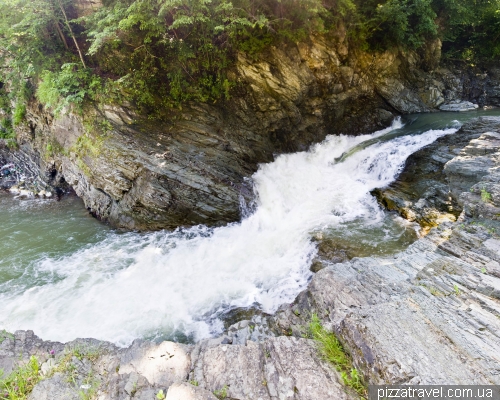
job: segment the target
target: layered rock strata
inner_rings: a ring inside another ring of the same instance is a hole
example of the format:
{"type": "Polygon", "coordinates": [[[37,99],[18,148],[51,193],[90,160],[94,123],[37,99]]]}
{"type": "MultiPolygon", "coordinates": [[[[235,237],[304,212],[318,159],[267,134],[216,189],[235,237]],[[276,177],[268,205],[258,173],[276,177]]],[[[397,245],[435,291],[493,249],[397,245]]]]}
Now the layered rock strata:
{"type": "Polygon", "coordinates": [[[241,211],[253,199],[252,184],[248,179],[261,163],[272,161],[276,154],[304,150],[313,143],[322,141],[327,134],[352,134],[363,133],[388,125],[395,115],[437,110],[440,105],[453,100],[469,100],[481,105],[500,105],[499,70],[495,68],[471,69],[458,67],[438,68],[439,55],[434,51],[433,59],[420,58],[413,53],[397,53],[367,54],[348,49],[346,36],[340,30],[334,38],[311,37],[308,41],[270,49],[256,60],[240,55],[231,77],[237,84],[231,99],[214,104],[191,104],[173,111],[166,122],[150,122],[143,116],[138,116],[131,105],[86,111],[85,117],[69,115],[56,118],[36,103],[30,105],[26,124],[17,130],[21,154],[33,161],[46,183],[64,189],[69,185],[82,198],[91,213],[115,226],[129,229],[150,230],[198,224],[216,225],[240,219],[241,211]],[[435,68],[430,72],[423,71],[425,66],[435,68]]]}

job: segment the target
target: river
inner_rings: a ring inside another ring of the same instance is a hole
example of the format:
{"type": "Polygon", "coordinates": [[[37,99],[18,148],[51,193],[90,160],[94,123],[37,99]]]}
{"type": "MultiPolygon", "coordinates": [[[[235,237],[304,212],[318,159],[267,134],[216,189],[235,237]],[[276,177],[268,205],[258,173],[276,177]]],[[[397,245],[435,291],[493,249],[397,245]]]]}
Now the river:
{"type": "Polygon", "coordinates": [[[271,314],[282,304],[290,303],[306,287],[312,276],[310,266],[317,250],[313,239],[326,232],[344,242],[357,243],[357,256],[389,254],[403,249],[417,238],[416,227],[393,214],[382,210],[369,192],[375,188],[385,186],[394,181],[409,155],[444,135],[454,134],[463,121],[479,115],[500,115],[499,110],[462,113],[443,113],[408,116],[382,131],[356,137],[330,136],[322,143],[312,146],[309,151],[278,156],[273,163],[262,165],[253,176],[256,209],[240,222],[217,228],[197,227],[152,233],[118,232],[90,217],[78,197],[67,196],[60,200],[20,200],[7,193],[0,193],[0,330],[31,329],[45,340],[69,341],[79,337],[92,337],[125,346],[137,338],[194,341],[222,332],[224,313],[237,308],[254,307],[271,314]]]}

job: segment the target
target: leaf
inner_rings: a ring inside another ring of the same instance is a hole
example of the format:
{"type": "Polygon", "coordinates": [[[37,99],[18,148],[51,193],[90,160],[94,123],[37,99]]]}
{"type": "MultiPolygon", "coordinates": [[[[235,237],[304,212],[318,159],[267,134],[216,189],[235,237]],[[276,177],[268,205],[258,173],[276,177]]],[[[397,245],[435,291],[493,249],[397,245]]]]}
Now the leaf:
{"type": "Polygon", "coordinates": [[[157,393],[156,398],[160,400],[164,400],[166,397],[162,389],[157,393]]]}

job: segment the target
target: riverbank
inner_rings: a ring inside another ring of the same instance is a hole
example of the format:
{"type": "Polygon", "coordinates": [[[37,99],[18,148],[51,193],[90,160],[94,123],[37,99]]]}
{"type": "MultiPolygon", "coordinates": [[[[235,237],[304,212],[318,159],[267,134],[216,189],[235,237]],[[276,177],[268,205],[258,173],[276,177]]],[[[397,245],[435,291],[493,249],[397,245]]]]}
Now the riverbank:
{"type": "Polygon", "coordinates": [[[461,211],[457,222],[444,222],[396,256],[359,258],[334,264],[320,253],[316,259],[323,267],[313,278],[308,287],[291,306],[282,307],[272,318],[254,317],[253,321],[242,321],[229,328],[223,336],[189,345],[168,342],[154,343],[137,339],[130,348],[120,349],[110,343],[88,339],[63,344],[42,341],[29,332],[18,331],[13,336],[4,334],[0,349],[0,367],[8,372],[30,355],[36,355],[48,377],[35,386],[31,399],[78,398],[80,392],[102,399],[152,399],[161,390],[171,399],[205,399],[216,395],[234,399],[320,399],[357,397],[345,389],[335,368],[321,360],[314,342],[303,337],[312,312],[317,314],[326,328],[333,330],[353,359],[354,365],[369,383],[454,384],[499,384],[500,318],[500,230],[499,222],[500,176],[497,172],[500,117],[485,117],[467,123],[455,136],[457,144],[463,136],[470,141],[461,149],[453,148],[447,137],[439,139],[428,158],[435,159],[446,150],[455,155],[443,164],[450,192],[461,211]],[[54,374],[47,372],[55,367],[54,374]]]}

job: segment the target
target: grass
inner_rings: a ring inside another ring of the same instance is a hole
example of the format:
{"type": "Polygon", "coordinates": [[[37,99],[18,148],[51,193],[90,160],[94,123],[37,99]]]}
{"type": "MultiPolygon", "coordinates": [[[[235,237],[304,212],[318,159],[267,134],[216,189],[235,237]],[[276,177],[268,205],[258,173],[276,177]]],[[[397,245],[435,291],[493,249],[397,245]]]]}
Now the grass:
{"type": "Polygon", "coordinates": [[[156,398],[160,400],[162,400],[166,398],[166,397],[163,390],[162,389],[156,394],[156,398]]]}
{"type": "Polygon", "coordinates": [[[5,400],[26,400],[36,384],[42,379],[38,360],[35,356],[31,356],[29,360],[26,364],[21,365],[5,378],[0,380],[0,399],[5,400]]]}
{"type": "Polygon", "coordinates": [[[363,398],[367,397],[367,389],[363,379],[356,368],[354,368],[351,358],[342,345],[334,333],[327,331],[322,325],[317,315],[313,313],[309,326],[309,330],[312,337],[318,344],[319,351],[324,359],[332,364],[341,375],[344,384],[353,390],[363,398]]]}
{"type": "Polygon", "coordinates": [[[2,330],[0,330],[0,345],[4,340],[9,339],[14,339],[14,335],[13,334],[8,332],[4,329],[2,330]]]}
{"type": "Polygon", "coordinates": [[[490,193],[484,188],[482,189],[481,190],[481,198],[483,202],[490,202],[492,201],[492,197],[490,193]]]}
{"type": "Polygon", "coordinates": [[[213,392],[216,397],[220,400],[223,400],[227,398],[227,391],[228,387],[226,384],[224,387],[219,390],[217,390],[213,392]]]}
{"type": "MultiPolygon", "coordinates": [[[[32,391],[35,385],[43,379],[52,377],[57,372],[64,373],[67,377],[67,381],[77,387],[78,373],[76,366],[72,362],[73,356],[79,360],[88,359],[93,365],[103,353],[100,349],[89,346],[79,346],[79,345],[67,350],[59,361],[58,365],[51,370],[47,376],[42,376],[38,359],[34,356],[31,356],[28,362],[21,365],[5,378],[2,377],[3,373],[0,369],[0,400],[26,400],[32,391]]],[[[81,400],[90,400],[95,398],[100,382],[92,372],[81,381],[87,387],[78,391],[78,394],[81,400]]],[[[0,333],[0,343],[5,339],[13,337],[13,335],[3,330],[0,333]]]]}
{"type": "Polygon", "coordinates": [[[443,294],[438,290],[438,289],[434,287],[430,287],[429,289],[430,293],[434,296],[439,296],[443,294]]]}
{"type": "MultiPolygon", "coordinates": [[[[75,388],[79,386],[78,381],[79,377],[79,373],[76,366],[72,361],[74,357],[81,361],[85,359],[89,360],[93,365],[102,354],[102,350],[97,347],[77,345],[73,347],[66,349],[61,359],[59,360],[57,365],[48,373],[47,378],[51,377],[56,373],[61,373],[65,375],[68,383],[72,384],[75,388]]],[[[91,400],[95,398],[98,389],[100,385],[100,381],[91,372],[83,379],[82,383],[88,387],[87,389],[82,389],[77,392],[81,400],[91,400]]]]}

